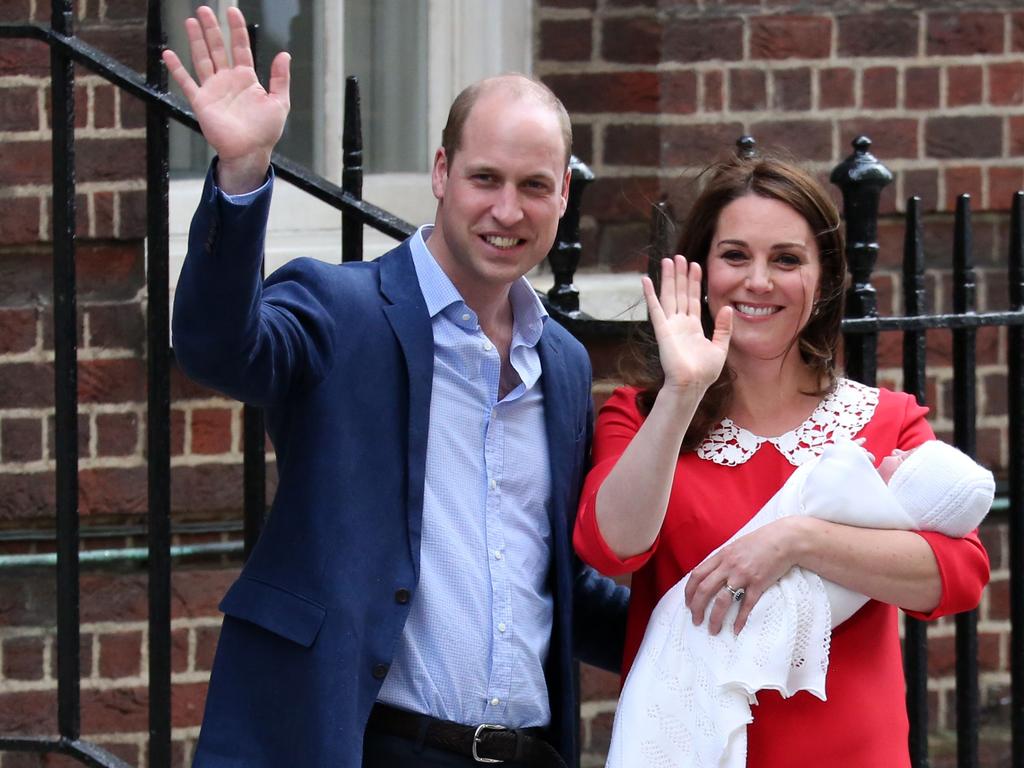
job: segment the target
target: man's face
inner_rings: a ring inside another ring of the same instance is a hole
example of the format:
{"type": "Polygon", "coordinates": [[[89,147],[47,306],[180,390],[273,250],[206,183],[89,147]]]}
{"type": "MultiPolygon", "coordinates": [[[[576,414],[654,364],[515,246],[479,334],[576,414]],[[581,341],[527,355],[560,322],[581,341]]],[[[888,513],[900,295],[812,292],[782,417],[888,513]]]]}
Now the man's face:
{"type": "Polygon", "coordinates": [[[432,176],[432,189],[438,201],[435,229],[430,239],[431,252],[466,300],[496,296],[545,257],[554,241],[558,221],[566,207],[569,175],[564,162],[565,148],[558,118],[549,107],[530,97],[516,97],[504,89],[496,88],[478,97],[464,125],[461,143],[450,163],[442,148],[436,153],[432,176]]]}

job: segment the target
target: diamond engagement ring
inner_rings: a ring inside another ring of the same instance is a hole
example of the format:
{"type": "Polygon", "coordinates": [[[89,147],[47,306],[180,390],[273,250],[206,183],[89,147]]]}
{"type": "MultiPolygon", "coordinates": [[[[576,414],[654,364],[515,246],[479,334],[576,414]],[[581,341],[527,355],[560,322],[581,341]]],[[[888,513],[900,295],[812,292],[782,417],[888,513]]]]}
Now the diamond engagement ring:
{"type": "Polygon", "coordinates": [[[731,594],[733,601],[738,602],[742,600],[745,594],[745,588],[734,588],[727,583],[724,588],[731,594]]]}

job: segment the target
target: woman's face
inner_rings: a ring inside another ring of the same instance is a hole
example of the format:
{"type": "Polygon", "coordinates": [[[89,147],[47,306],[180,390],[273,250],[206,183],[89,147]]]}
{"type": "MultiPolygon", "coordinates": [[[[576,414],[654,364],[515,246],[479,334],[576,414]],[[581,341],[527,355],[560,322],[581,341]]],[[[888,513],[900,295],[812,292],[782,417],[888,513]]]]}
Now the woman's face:
{"type": "Polygon", "coordinates": [[[817,242],[806,220],[791,207],[775,199],[749,195],[731,201],[720,213],[707,258],[707,297],[713,318],[723,306],[732,306],[734,321],[729,356],[734,365],[740,357],[763,360],[776,360],[789,349],[796,353],[795,340],[808,321],[819,292],[821,266],[817,242]]]}

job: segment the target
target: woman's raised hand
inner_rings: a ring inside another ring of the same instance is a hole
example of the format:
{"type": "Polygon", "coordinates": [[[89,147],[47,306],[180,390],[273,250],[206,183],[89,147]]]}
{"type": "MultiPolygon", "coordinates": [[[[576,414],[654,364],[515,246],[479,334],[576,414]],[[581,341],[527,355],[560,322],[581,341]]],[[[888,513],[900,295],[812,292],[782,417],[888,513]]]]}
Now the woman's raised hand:
{"type": "Polygon", "coordinates": [[[185,20],[192,62],[199,84],[191,77],[176,54],[170,50],[164,50],[163,58],[170,74],[181,88],[196,117],[207,140],[219,156],[218,183],[226,193],[235,194],[251,191],[263,183],[273,149],[282,134],[289,109],[290,56],[283,52],[274,57],[271,67],[269,90],[263,88],[257,78],[244,15],[236,8],[228,8],[227,16],[230,35],[232,66],[215,13],[208,6],[200,6],[195,17],[185,20]]]}
{"type": "Polygon", "coordinates": [[[727,355],[732,328],[732,307],[723,307],[717,315],[712,339],[706,339],[701,324],[701,267],[696,263],[688,263],[683,256],[677,255],[672,259],[662,259],[660,298],[656,296],[652,281],[646,275],[642,278],[644,293],[651,321],[659,347],[660,360],[665,376],[664,387],[669,388],[706,390],[720,375],[727,355]]]}

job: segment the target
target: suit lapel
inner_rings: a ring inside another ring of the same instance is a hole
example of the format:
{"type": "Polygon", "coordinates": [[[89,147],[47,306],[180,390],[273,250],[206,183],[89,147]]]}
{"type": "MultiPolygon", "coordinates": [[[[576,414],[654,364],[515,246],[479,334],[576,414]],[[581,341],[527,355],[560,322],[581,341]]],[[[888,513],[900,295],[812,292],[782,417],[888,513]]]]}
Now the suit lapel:
{"type": "Polygon", "coordinates": [[[566,459],[573,455],[574,447],[571,443],[573,439],[572,398],[568,391],[568,380],[564,356],[560,342],[554,334],[544,333],[539,341],[538,346],[542,369],[541,379],[544,397],[544,409],[551,479],[551,488],[553,503],[549,505],[549,514],[558,552],[564,547],[566,518],[565,511],[560,503],[570,479],[567,475],[570,464],[566,459]]]}
{"type": "Polygon", "coordinates": [[[407,242],[380,260],[381,291],[388,301],[382,309],[400,345],[406,364],[409,418],[408,476],[408,520],[410,553],[418,579],[419,567],[425,471],[434,357],[432,328],[426,306],[416,279],[416,274],[407,242]]]}

